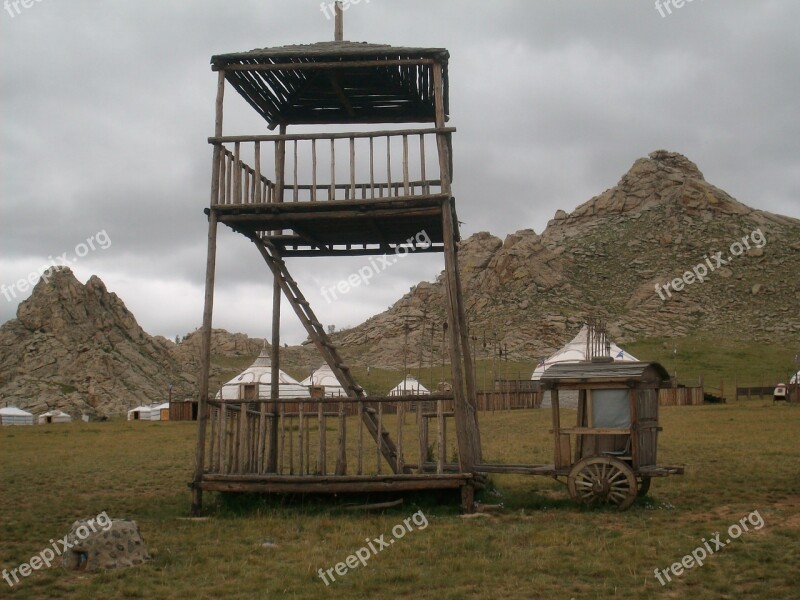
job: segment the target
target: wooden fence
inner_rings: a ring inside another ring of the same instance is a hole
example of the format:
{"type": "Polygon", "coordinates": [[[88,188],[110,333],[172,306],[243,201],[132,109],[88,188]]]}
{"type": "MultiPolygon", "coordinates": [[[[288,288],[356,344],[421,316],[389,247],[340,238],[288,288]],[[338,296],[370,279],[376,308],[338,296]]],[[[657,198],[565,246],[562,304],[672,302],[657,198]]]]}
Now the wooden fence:
{"type": "Polygon", "coordinates": [[[687,406],[702,405],[704,402],[704,387],[686,387],[664,388],[659,389],[659,406],[687,406]]]}

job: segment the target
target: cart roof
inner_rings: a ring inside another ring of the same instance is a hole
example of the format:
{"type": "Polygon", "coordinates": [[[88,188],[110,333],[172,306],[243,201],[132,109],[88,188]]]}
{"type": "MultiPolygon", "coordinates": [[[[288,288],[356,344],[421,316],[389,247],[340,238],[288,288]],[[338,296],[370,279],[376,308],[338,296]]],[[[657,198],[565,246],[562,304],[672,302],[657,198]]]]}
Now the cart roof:
{"type": "Polygon", "coordinates": [[[575,363],[560,363],[552,365],[541,377],[541,381],[553,385],[565,383],[569,384],[616,383],[624,384],[630,382],[654,383],[656,387],[663,381],[668,381],[670,378],[669,374],[663,366],[654,362],[608,362],[604,363],[587,361],[575,363]]]}

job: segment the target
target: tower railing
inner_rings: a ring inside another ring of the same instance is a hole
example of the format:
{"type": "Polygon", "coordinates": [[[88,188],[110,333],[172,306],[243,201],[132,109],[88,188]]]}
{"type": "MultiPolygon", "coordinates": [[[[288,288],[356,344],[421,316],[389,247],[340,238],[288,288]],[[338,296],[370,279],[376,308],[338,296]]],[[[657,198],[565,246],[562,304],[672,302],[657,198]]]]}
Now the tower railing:
{"type": "Polygon", "coordinates": [[[219,185],[214,206],[240,206],[289,202],[309,202],[343,200],[409,198],[442,194],[438,137],[442,136],[449,147],[454,128],[426,128],[364,132],[249,136],[226,136],[209,138],[209,143],[221,147],[218,155],[219,185]]]}

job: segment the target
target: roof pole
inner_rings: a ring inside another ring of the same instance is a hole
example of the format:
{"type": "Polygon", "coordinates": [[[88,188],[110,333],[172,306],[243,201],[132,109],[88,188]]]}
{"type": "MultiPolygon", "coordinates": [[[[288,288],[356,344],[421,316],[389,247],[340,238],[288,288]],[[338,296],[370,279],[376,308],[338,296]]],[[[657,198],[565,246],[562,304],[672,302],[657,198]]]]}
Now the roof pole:
{"type": "Polygon", "coordinates": [[[338,0],[335,3],[335,41],[343,41],[343,13],[342,2],[338,0]]]}

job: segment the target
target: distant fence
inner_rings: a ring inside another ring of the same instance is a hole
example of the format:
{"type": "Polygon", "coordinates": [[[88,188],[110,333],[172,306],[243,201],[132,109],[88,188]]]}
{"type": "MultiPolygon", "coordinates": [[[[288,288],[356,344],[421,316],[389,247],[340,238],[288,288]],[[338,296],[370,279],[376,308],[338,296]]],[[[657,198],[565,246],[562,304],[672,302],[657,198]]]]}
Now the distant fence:
{"type": "MultiPolygon", "coordinates": [[[[754,396],[758,396],[760,400],[765,396],[772,400],[776,384],[769,386],[762,386],[746,387],[736,386],[736,397],[737,401],[741,397],[745,397],[749,400],[754,396]]],[[[800,386],[796,385],[789,385],[787,388],[787,396],[786,401],[794,403],[800,403],[800,386]]]]}
{"type": "Polygon", "coordinates": [[[493,391],[477,391],[477,407],[479,411],[488,411],[522,409],[541,408],[543,395],[538,382],[530,380],[505,380],[497,379],[493,391]]]}
{"type": "Polygon", "coordinates": [[[682,406],[703,405],[705,397],[704,388],[699,386],[694,387],[686,387],[664,388],[659,389],[659,406],[682,406]]]}
{"type": "Polygon", "coordinates": [[[737,401],[740,397],[745,396],[749,400],[753,395],[758,396],[761,398],[766,395],[767,397],[771,398],[774,392],[775,386],[737,387],[736,388],[736,397],[737,401]]]}

